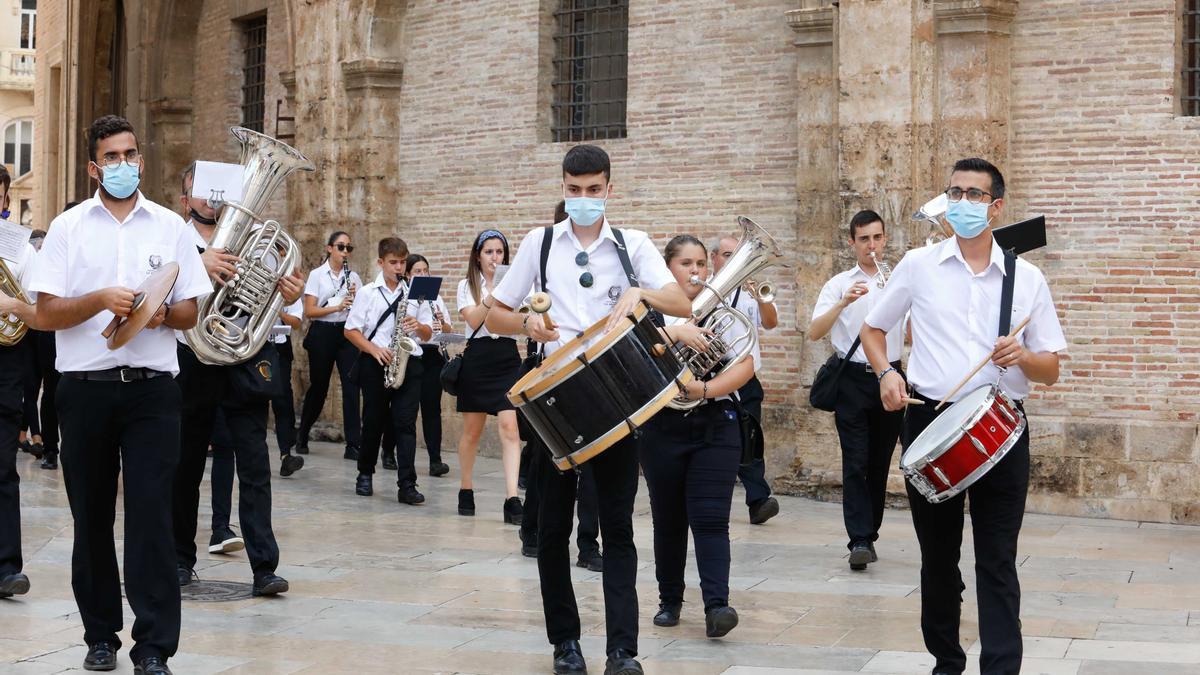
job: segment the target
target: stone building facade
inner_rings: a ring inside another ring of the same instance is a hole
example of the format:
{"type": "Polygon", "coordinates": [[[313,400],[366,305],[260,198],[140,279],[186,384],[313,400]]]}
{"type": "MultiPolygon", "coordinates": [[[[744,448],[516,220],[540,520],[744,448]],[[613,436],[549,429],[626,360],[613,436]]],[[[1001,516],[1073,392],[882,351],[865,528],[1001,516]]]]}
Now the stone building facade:
{"type": "Polygon", "coordinates": [[[35,114],[33,93],[35,77],[37,3],[29,0],[0,0],[0,159],[13,179],[9,191],[11,210],[8,220],[28,225],[32,224],[34,213],[38,206],[34,197],[36,177],[33,172],[32,149],[35,144],[33,119],[35,114]]]}
{"type": "MultiPolygon", "coordinates": [[[[850,265],[844,224],[859,208],[874,208],[888,220],[893,258],[924,241],[925,226],[908,219],[917,206],[942,189],[954,158],[977,155],[993,159],[1009,177],[1008,219],[1046,214],[1050,245],[1027,256],[1047,273],[1070,344],[1058,386],[1038,389],[1028,405],[1036,434],[1030,507],[1037,511],[1200,523],[1197,431],[1200,385],[1199,118],[1183,115],[1184,16],[1193,0],[715,0],[628,1],[626,136],[599,142],[613,155],[615,194],[608,209],[614,224],[649,230],[660,243],[680,231],[712,239],[746,214],[774,233],[792,265],[766,275],[779,286],[781,325],[764,339],[770,474],[780,490],[836,498],[841,476],[831,417],[808,408],[807,387],[830,347],[804,339],[813,302],[825,279],[850,265]]],[[[569,144],[552,142],[550,112],[556,0],[163,0],[53,0],[40,3],[37,124],[50,135],[38,155],[39,188],[51,204],[85,193],[79,132],[96,114],[121,111],[139,127],[152,167],[143,187],[155,199],[174,201],[177,172],[194,157],[230,160],[236,151],[224,128],[239,121],[245,25],[266,12],[266,131],[286,135],[318,168],[292,178],[277,207],[305,248],[305,269],[319,263],[324,237],[335,228],[353,233],[356,269],[373,271],[373,241],[397,231],[453,286],[462,276],[471,235],[491,226],[515,235],[549,222],[559,194],[559,161],[569,144]]]]}

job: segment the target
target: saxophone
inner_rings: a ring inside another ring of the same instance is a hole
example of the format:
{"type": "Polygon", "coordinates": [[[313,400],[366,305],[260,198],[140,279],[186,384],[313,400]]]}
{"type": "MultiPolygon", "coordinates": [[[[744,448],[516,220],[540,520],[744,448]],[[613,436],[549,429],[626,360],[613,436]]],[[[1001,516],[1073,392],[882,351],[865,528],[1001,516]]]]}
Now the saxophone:
{"type": "MultiPolygon", "coordinates": [[[[400,389],[404,382],[408,360],[417,349],[418,345],[405,331],[402,324],[407,315],[408,302],[405,296],[400,302],[402,310],[396,314],[390,346],[392,353],[392,358],[385,368],[384,385],[387,389],[400,389]]],[[[400,291],[406,296],[408,291],[406,284],[400,291]]]]}

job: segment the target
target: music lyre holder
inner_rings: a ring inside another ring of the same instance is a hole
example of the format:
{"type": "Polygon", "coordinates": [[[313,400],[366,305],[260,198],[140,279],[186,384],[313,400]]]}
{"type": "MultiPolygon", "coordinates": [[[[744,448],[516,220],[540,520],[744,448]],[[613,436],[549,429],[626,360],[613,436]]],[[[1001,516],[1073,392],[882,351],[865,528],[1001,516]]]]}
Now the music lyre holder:
{"type": "Polygon", "coordinates": [[[1016,255],[1018,255],[1047,246],[1045,222],[1045,216],[1037,216],[1029,219],[994,229],[993,234],[995,240],[1002,250],[1011,251],[1016,255]]]}
{"type": "Polygon", "coordinates": [[[409,287],[409,291],[407,301],[428,302],[432,303],[438,296],[443,277],[421,276],[414,276],[410,282],[409,287]]]}

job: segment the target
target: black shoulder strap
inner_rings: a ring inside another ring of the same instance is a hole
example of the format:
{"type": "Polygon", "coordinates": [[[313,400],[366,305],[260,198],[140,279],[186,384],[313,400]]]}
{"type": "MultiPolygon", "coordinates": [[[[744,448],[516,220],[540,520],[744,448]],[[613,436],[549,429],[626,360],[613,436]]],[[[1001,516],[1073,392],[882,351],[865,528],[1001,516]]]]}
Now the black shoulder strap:
{"type": "Polygon", "coordinates": [[[616,228],[611,228],[617,243],[617,249],[620,260],[628,280],[630,287],[639,287],[636,276],[633,269],[622,232],[616,228]]]}
{"type": "MultiPolygon", "coordinates": [[[[396,299],[392,302],[381,316],[371,332],[367,337],[368,342],[372,341],[380,328],[390,315],[394,315],[400,302],[405,301],[407,296],[407,287],[399,293],[396,299]]],[[[381,295],[383,294],[381,287],[380,289],[381,295]]]]}
{"type": "Polygon", "coordinates": [[[1000,337],[1007,336],[1010,330],[1015,278],[1016,260],[1015,254],[1010,251],[1005,251],[1005,277],[1003,281],[998,333],[1000,337]]]}
{"type": "Polygon", "coordinates": [[[740,285],[736,290],[732,301],[731,306],[736,309],[739,301],[742,288],[740,285]]]}
{"type": "Polygon", "coordinates": [[[540,253],[540,272],[541,290],[546,292],[547,278],[547,266],[553,239],[554,226],[545,226],[540,253]]]}

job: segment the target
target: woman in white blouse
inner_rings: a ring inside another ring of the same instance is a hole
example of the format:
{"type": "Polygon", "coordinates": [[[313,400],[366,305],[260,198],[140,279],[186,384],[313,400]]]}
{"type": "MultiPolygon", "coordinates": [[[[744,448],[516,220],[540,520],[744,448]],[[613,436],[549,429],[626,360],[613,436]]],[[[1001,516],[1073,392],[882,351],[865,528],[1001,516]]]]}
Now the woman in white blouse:
{"type": "Polygon", "coordinates": [[[353,249],[349,233],[337,231],[328,238],[326,260],[309,274],[303,297],[304,317],[311,322],[303,344],[309,355],[310,385],[304,397],[296,453],[308,455],[308,442],[311,429],[318,418],[324,405],[333,368],[336,362],[342,387],[343,422],[346,445],[344,458],[357,460],[361,439],[360,402],[359,389],[349,376],[359,351],[345,338],[343,330],[356,290],[361,287],[361,280],[355,272],[349,270],[348,260],[353,249]]]}
{"type": "Polygon", "coordinates": [[[459,497],[459,515],[475,515],[472,472],[478,445],[487,416],[494,415],[498,417],[506,491],[502,514],[506,523],[520,524],[522,512],[517,483],[520,458],[520,444],[516,413],[505,394],[520,376],[520,358],[514,337],[491,335],[484,326],[484,320],[491,303],[491,293],[496,284],[495,274],[497,265],[509,265],[509,245],[504,235],[496,230],[486,230],[473,240],[467,266],[467,277],[458,284],[457,308],[465,324],[464,332],[469,338],[463,357],[458,386],[457,410],[463,414],[464,426],[458,449],[461,478],[459,497]]]}

